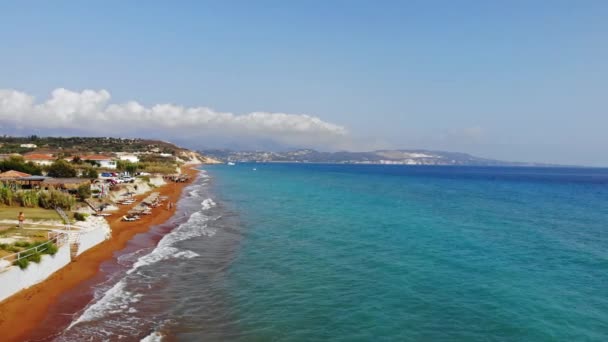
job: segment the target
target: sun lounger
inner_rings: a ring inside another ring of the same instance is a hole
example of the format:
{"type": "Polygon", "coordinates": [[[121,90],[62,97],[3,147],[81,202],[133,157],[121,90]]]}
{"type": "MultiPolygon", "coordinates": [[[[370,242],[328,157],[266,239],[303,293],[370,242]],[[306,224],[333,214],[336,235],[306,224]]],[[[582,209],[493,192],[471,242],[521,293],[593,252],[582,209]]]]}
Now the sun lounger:
{"type": "Polygon", "coordinates": [[[110,213],[94,213],[93,215],[95,216],[106,217],[113,215],[110,213]]]}

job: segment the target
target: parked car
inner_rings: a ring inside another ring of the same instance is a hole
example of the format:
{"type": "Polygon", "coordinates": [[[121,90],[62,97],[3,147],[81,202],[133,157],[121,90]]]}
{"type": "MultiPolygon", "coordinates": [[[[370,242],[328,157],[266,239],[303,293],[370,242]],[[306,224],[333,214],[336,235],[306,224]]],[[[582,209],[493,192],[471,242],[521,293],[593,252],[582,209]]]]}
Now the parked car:
{"type": "Polygon", "coordinates": [[[112,186],[118,184],[118,181],[114,179],[107,179],[106,182],[112,185],[112,186]]]}

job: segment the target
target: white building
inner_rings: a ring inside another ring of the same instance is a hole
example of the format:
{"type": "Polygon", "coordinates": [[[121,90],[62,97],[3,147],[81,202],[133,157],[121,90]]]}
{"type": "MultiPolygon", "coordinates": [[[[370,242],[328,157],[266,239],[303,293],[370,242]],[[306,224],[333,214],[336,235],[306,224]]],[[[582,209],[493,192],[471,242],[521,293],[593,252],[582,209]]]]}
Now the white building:
{"type": "Polygon", "coordinates": [[[139,157],[135,155],[121,155],[120,154],[119,159],[123,161],[128,161],[132,163],[136,163],[139,162],[139,157]]]}
{"type": "Polygon", "coordinates": [[[23,148],[37,148],[37,146],[38,145],[29,143],[27,144],[21,144],[20,147],[23,148]]]}
{"type": "Polygon", "coordinates": [[[35,164],[43,166],[44,165],[51,165],[55,160],[55,159],[52,155],[48,154],[26,154],[28,155],[24,155],[24,157],[25,161],[29,162],[33,162],[35,164]]]}
{"type": "Polygon", "coordinates": [[[100,155],[87,155],[85,156],[80,156],[81,160],[86,161],[93,161],[99,163],[100,167],[100,168],[107,169],[115,169],[117,168],[117,164],[114,158],[108,156],[100,155]]]}

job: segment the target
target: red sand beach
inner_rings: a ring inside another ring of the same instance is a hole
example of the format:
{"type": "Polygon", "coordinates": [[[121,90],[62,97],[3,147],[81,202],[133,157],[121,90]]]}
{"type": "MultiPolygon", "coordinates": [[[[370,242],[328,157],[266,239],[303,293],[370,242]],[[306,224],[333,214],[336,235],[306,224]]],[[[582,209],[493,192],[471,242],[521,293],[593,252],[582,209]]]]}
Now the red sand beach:
{"type": "MultiPolygon", "coordinates": [[[[108,219],[112,230],[112,238],[85,252],[74,261],[44,281],[36,285],[22,291],[0,303],[0,329],[3,341],[20,341],[36,330],[51,305],[64,293],[95,276],[103,262],[112,258],[114,252],[123,249],[126,245],[136,234],[148,231],[150,227],[167,221],[175,212],[176,208],[159,208],[151,215],[142,217],[141,221],[133,222],[124,222],[119,219],[133,206],[122,207],[108,219]]],[[[177,202],[181,195],[183,188],[189,184],[198,171],[192,168],[184,168],[183,172],[191,176],[190,181],[185,183],[170,183],[157,189],[160,194],[168,197],[168,201],[177,202]]],[[[137,199],[142,199],[147,195],[141,195],[137,199]]]]}

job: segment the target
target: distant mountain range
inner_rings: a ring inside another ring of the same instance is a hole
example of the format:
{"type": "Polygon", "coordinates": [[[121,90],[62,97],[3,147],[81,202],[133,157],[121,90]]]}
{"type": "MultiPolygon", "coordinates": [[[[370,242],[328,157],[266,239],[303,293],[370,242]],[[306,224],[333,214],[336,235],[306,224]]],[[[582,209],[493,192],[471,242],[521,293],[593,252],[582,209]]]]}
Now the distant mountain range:
{"type": "Polygon", "coordinates": [[[477,157],[464,153],[422,150],[381,150],[369,152],[321,152],[310,149],[305,149],[282,152],[256,151],[238,151],[214,149],[199,151],[204,155],[226,162],[283,162],[316,163],[363,164],[427,165],[460,165],[483,166],[556,166],[547,164],[514,162],[502,161],[477,157]]]}

